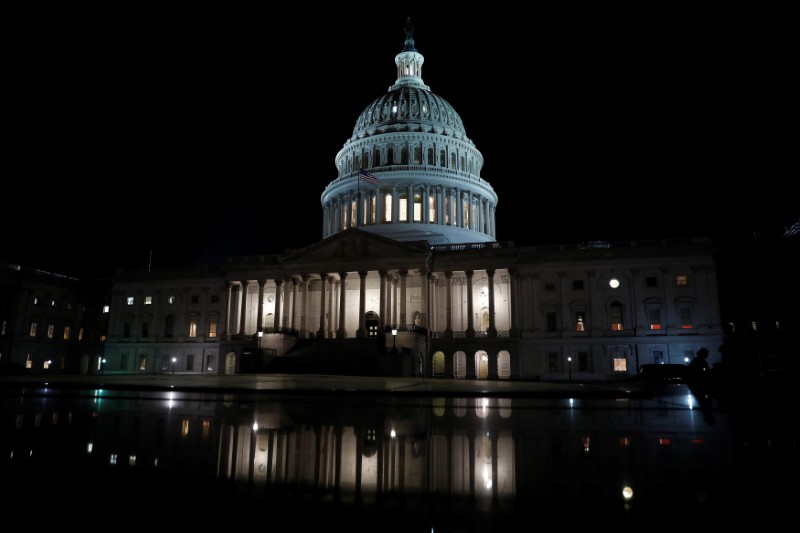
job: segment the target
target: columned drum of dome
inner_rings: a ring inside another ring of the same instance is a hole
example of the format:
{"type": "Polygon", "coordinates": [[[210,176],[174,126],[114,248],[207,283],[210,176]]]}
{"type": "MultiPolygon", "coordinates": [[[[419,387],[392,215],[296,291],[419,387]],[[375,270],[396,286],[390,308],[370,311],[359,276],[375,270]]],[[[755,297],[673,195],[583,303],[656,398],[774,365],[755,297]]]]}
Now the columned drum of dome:
{"type": "Polygon", "coordinates": [[[339,175],[326,188],[321,197],[323,212],[323,237],[328,237],[353,226],[403,242],[425,240],[432,244],[495,242],[495,211],[498,199],[491,185],[480,177],[484,157],[467,136],[460,116],[446,100],[432,92],[423,82],[421,73],[424,57],[415,48],[410,19],[405,28],[406,36],[403,50],[396,55],[397,79],[387,92],[368,105],[357,119],[353,133],[334,159],[339,175]]]}

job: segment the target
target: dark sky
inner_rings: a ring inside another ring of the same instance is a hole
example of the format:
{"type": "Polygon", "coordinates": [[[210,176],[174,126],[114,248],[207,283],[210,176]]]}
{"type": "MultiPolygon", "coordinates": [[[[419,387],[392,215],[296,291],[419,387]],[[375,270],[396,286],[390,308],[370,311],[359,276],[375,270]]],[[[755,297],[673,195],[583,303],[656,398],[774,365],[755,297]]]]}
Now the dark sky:
{"type": "Polygon", "coordinates": [[[314,244],[322,235],[321,192],[336,175],[334,157],[350,135],[359,113],[396,81],[394,57],[403,47],[405,17],[413,17],[417,50],[424,55],[423,79],[434,92],[452,104],[486,162],[481,174],[498,192],[497,238],[523,245],[688,236],[736,237],[762,233],[778,235],[800,216],[800,206],[789,184],[797,179],[797,130],[796,34],[784,13],[672,11],[584,12],[571,5],[562,11],[433,13],[376,12],[305,17],[311,8],[290,8],[279,18],[262,11],[29,13],[19,17],[4,82],[7,109],[2,218],[4,240],[0,258],[80,276],[109,273],[115,267],[146,267],[152,250],[154,266],[213,260],[230,255],[267,254],[314,244]]]}

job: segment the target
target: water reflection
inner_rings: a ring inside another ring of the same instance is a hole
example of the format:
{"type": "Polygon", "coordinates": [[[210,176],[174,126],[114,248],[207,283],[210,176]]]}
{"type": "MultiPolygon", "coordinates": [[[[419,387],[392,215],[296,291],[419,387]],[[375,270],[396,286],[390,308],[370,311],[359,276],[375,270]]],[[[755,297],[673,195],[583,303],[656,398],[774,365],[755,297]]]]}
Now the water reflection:
{"type": "Polygon", "coordinates": [[[179,392],[102,390],[62,391],[44,389],[3,396],[2,442],[5,499],[33,512],[61,505],[65,510],[91,503],[137,512],[140,519],[159,509],[176,509],[185,522],[186,513],[202,511],[204,516],[257,509],[308,521],[346,515],[350,529],[375,526],[367,517],[387,519],[380,530],[511,530],[526,519],[557,516],[572,523],[638,519],[662,521],[700,512],[736,512],[725,508],[733,502],[753,502],[761,488],[752,488],[755,445],[754,435],[732,430],[727,410],[699,403],[691,393],[645,398],[522,398],[341,395],[228,395],[179,392]]]}

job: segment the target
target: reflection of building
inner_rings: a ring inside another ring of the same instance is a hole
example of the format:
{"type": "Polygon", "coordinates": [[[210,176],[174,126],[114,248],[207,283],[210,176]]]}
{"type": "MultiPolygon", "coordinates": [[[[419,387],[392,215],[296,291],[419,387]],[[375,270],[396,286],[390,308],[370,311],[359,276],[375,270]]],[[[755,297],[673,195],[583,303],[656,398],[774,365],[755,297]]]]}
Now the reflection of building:
{"type": "MultiPolygon", "coordinates": [[[[202,492],[210,505],[218,495],[207,484],[218,480],[252,497],[290,493],[307,502],[311,496],[318,500],[372,504],[395,499],[427,506],[435,501],[448,506],[470,501],[469,512],[515,509],[535,501],[566,497],[581,508],[588,503],[621,502],[624,488],[632,490],[635,502],[648,502],[662,507],[666,501],[698,502],[703,490],[713,502],[728,487],[715,481],[726,478],[733,463],[734,441],[723,413],[711,424],[691,404],[690,396],[673,396],[670,401],[631,398],[583,399],[553,398],[397,397],[365,402],[363,396],[265,398],[258,400],[153,391],[94,390],[92,394],[50,398],[34,396],[4,400],[0,449],[9,472],[47,471],[53,474],[53,483],[73,483],[64,471],[93,487],[80,497],[102,498],[107,484],[93,483],[98,471],[150,482],[130,488],[147,501],[165,490],[152,483],[160,473],[178,473],[190,480],[206,481],[173,496],[187,499],[202,492]]],[[[119,498],[114,490],[106,498],[119,498]]]]}
{"type": "Polygon", "coordinates": [[[98,362],[103,352],[103,343],[107,330],[107,314],[103,314],[103,306],[108,303],[108,287],[102,283],[89,284],[67,276],[3,262],[0,266],[0,362],[14,361],[35,372],[87,372],[91,361],[98,362]]]}
{"type": "Polygon", "coordinates": [[[402,364],[391,367],[391,373],[413,374],[420,356],[425,376],[477,379],[606,379],[633,374],[639,364],[650,362],[681,362],[702,346],[710,347],[713,357],[722,340],[714,264],[710,242],[702,240],[595,243],[551,247],[519,246],[512,242],[496,242],[495,213],[498,199],[491,185],[480,175],[484,159],[467,135],[460,117],[448,102],[432,92],[422,79],[423,56],[417,51],[410,27],[402,51],[395,57],[397,79],[387,92],[370,103],[357,119],[353,132],[335,159],[338,175],[322,192],[323,240],[280,255],[236,258],[218,268],[197,267],[155,272],[119,272],[115,277],[106,355],[106,372],[155,372],[228,373],[259,370],[266,357],[283,356],[292,350],[353,350],[356,344],[340,342],[349,339],[371,340],[375,356],[396,345],[402,355],[402,364]],[[387,332],[396,327],[397,337],[389,340],[387,332]]]}

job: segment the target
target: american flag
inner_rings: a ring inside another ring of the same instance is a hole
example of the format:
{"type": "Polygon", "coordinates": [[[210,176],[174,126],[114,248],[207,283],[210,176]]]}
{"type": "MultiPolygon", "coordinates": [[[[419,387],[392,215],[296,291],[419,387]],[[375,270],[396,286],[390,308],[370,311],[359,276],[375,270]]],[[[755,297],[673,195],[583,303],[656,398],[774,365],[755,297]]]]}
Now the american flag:
{"type": "Polygon", "coordinates": [[[378,179],[372,174],[366,171],[363,168],[359,170],[359,179],[362,180],[366,181],[372,184],[377,185],[378,183],[378,179]]]}

